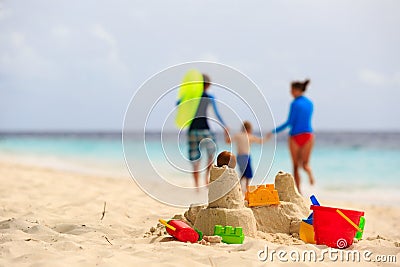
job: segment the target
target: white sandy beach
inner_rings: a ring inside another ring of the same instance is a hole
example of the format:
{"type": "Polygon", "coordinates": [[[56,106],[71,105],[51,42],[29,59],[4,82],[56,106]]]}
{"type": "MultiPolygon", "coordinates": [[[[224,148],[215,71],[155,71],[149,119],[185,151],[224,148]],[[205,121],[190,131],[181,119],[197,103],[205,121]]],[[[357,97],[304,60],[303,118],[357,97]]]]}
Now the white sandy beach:
{"type": "MultiPolygon", "coordinates": [[[[161,236],[146,234],[152,226],[156,226],[158,218],[169,218],[176,214],[182,213],[186,210],[167,206],[152,199],[143,193],[129,177],[101,177],[39,167],[2,160],[0,166],[0,266],[182,266],[281,266],[289,264],[274,258],[272,263],[270,258],[263,262],[258,259],[257,253],[266,246],[270,249],[301,252],[311,249],[319,253],[327,247],[308,244],[284,234],[260,234],[264,239],[246,238],[243,245],[232,245],[220,244],[209,246],[172,241],[167,235],[161,236]],[[106,203],[104,218],[102,219],[104,203],[106,203]]],[[[365,211],[367,222],[363,239],[348,249],[373,252],[370,257],[373,261],[379,255],[396,255],[397,263],[360,262],[364,266],[398,266],[400,259],[400,206],[382,206],[361,205],[357,203],[327,203],[338,207],[351,208],[365,211]]],[[[346,263],[339,260],[335,262],[327,258],[317,266],[340,266],[346,263]]],[[[296,266],[316,266],[315,262],[291,263],[296,266]]],[[[350,261],[349,265],[357,264],[350,261]]],[[[290,264],[290,257],[286,256],[290,264]]]]}

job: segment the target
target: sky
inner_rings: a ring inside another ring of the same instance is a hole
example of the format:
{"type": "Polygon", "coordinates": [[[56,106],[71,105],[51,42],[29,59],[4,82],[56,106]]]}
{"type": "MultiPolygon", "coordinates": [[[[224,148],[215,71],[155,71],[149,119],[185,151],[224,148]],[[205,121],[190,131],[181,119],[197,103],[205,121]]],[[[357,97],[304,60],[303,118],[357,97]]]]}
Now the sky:
{"type": "MultiPolygon", "coordinates": [[[[130,99],[143,83],[153,75],[173,65],[193,61],[210,61],[228,65],[242,72],[255,82],[267,99],[276,123],[286,120],[291,99],[289,87],[291,81],[311,78],[311,83],[306,95],[313,100],[315,108],[313,126],[316,131],[400,131],[400,30],[400,1],[393,0],[323,1],[315,0],[295,1],[210,1],[132,1],[128,0],[104,1],[39,0],[35,1],[0,0],[0,131],[120,131],[130,99]]],[[[219,95],[218,88],[211,88],[217,99],[219,95]]]]}

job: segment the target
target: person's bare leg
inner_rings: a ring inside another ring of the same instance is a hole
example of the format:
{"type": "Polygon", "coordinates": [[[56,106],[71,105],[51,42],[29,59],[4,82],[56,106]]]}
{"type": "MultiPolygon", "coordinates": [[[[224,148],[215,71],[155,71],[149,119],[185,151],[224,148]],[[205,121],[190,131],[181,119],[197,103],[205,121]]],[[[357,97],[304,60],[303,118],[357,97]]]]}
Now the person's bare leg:
{"type": "Polygon", "coordinates": [[[299,193],[301,193],[300,186],[300,178],[301,180],[299,173],[299,155],[300,149],[299,147],[293,139],[289,137],[289,147],[291,155],[293,166],[293,171],[294,179],[296,184],[297,190],[298,188],[299,193]]]}
{"type": "Polygon", "coordinates": [[[245,194],[247,190],[247,181],[245,182],[242,181],[248,180],[243,176],[242,176],[240,180],[240,184],[243,194],[245,194]],[[242,185],[245,184],[245,186],[242,185]]]}
{"type": "Polygon", "coordinates": [[[197,192],[199,189],[199,169],[200,161],[195,161],[197,162],[193,162],[193,174],[195,185],[196,189],[197,187],[197,192]]]}
{"type": "Polygon", "coordinates": [[[309,165],[310,159],[310,158],[314,143],[314,138],[311,139],[311,140],[306,143],[303,147],[301,151],[301,155],[302,165],[303,168],[306,172],[309,178],[309,181],[312,186],[315,182],[315,181],[310,164],[309,165]]]}

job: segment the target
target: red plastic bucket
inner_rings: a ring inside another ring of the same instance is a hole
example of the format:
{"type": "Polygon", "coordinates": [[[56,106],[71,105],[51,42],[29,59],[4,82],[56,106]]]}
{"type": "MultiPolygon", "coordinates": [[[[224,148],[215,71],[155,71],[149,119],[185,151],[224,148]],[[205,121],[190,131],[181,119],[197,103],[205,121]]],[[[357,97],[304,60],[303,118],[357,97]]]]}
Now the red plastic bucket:
{"type": "MultiPolygon", "coordinates": [[[[342,249],[352,245],[354,237],[357,231],[354,227],[341,216],[337,212],[337,208],[328,207],[311,205],[310,209],[314,211],[313,217],[314,235],[315,240],[317,244],[322,245],[326,245],[333,248],[338,248],[342,249]]],[[[364,215],[364,212],[342,209],[338,209],[357,225],[359,225],[360,217],[364,215]]]]}
{"type": "Polygon", "coordinates": [[[197,242],[199,238],[199,234],[197,232],[184,222],[180,220],[171,220],[167,223],[177,229],[174,232],[171,228],[166,228],[166,231],[171,235],[180,241],[184,242],[188,242],[195,243],[197,242]]]}

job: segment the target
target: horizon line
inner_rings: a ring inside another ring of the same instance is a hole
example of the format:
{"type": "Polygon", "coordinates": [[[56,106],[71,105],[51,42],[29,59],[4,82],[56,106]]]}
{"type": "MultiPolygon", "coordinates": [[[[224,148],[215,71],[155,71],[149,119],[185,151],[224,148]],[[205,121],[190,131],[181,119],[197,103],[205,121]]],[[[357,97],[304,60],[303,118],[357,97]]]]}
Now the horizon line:
{"type": "MultiPolygon", "coordinates": [[[[55,135],[102,135],[112,135],[121,134],[122,136],[123,130],[114,130],[12,130],[8,131],[0,130],[0,135],[55,135]]],[[[323,130],[317,130],[313,133],[320,134],[358,134],[362,133],[367,134],[400,134],[400,130],[389,129],[381,130],[368,130],[364,129],[356,130],[352,129],[336,130],[330,130],[327,129],[323,130]]],[[[144,131],[129,131],[124,133],[133,134],[142,134],[144,131]]],[[[146,131],[147,134],[160,134],[162,131],[146,131]]],[[[169,131],[163,131],[163,133],[168,134],[174,134],[179,130],[173,131],[167,130],[169,131]]],[[[213,131],[216,133],[223,133],[223,131],[213,131]]],[[[256,131],[253,133],[261,133],[256,131]]]]}

